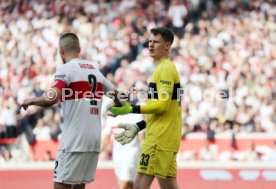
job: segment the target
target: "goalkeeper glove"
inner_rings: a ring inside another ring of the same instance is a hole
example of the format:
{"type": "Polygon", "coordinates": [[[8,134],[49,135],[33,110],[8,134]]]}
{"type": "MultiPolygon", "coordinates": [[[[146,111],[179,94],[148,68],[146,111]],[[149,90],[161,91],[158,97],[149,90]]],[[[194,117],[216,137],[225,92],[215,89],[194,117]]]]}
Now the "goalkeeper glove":
{"type": "Polygon", "coordinates": [[[123,106],[119,107],[117,107],[113,106],[109,108],[109,111],[116,115],[123,115],[131,113],[140,113],[140,106],[132,105],[125,103],[127,104],[123,104],[123,106]]]}
{"type": "Polygon", "coordinates": [[[121,128],[125,129],[126,130],[117,136],[115,136],[115,139],[116,141],[121,143],[122,145],[130,143],[135,137],[138,133],[140,131],[137,125],[138,124],[119,124],[118,127],[121,128]]]}

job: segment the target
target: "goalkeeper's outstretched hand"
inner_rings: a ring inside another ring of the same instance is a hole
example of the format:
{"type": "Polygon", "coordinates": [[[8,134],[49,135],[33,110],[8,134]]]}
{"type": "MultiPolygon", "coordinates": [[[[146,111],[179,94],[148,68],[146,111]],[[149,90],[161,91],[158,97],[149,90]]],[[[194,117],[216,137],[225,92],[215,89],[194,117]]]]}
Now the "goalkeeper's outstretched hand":
{"type": "Polygon", "coordinates": [[[122,128],[126,130],[117,136],[115,136],[115,139],[116,141],[121,143],[122,145],[130,143],[135,137],[138,134],[139,130],[138,126],[135,124],[119,124],[119,126],[117,127],[122,128]]]}
{"type": "Polygon", "coordinates": [[[120,107],[113,106],[109,107],[109,111],[116,115],[123,115],[131,113],[133,113],[133,106],[129,105],[131,104],[126,103],[124,104],[120,107]]]}

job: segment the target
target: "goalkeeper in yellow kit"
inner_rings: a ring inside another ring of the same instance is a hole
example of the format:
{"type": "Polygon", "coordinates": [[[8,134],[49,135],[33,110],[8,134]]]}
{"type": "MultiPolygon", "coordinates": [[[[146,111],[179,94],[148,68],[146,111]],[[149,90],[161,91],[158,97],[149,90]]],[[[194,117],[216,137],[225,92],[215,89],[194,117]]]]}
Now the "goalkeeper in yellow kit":
{"type": "Polygon", "coordinates": [[[161,188],[164,189],[178,189],[176,178],[177,167],[176,162],[176,157],[180,144],[181,139],[182,117],[180,102],[178,96],[180,88],[180,78],[175,66],[168,57],[169,52],[174,39],[174,36],[171,30],[162,27],[160,28],[155,28],[150,31],[149,44],[148,49],[149,47],[150,56],[153,57],[156,67],[149,84],[149,90],[147,104],[142,106],[125,104],[121,107],[116,107],[114,106],[109,109],[113,114],[120,115],[131,113],[137,113],[146,114],[146,121],[142,121],[135,124],[121,124],[120,127],[126,130],[115,138],[115,139],[122,144],[126,144],[132,141],[139,131],[146,128],[146,134],[138,162],[138,173],[134,185],[134,189],[149,189],[154,177],[156,177],[161,188]]]}

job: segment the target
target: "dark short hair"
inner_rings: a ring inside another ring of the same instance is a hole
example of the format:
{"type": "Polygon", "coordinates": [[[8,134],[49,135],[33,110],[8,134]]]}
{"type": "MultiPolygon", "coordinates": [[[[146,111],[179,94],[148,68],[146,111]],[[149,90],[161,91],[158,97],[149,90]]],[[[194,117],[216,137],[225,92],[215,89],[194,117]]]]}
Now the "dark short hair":
{"type": "Polygon", "coordinates": [[[74,52],[80,49],[79,42],[79,40],[76,34],[72,33],[67,33],[63,34],[60,38],[60,42],[64,40],[64,41],[68,41],[66,42],[65,43],[64,48],[65,48],[67,52],[74,52]]]}
{"type": "Polygon", "coordinates": [[[70,38],[74,40],[79,41],[79,40],[76,34],[72,33],[66,33],[62,34],[62,36],[60,37],[60,41],[61,40],[65,38],[70,38]]]}
{"type": "Polygon", "coordinates": [[[154,35],[156,35],[160,34],[165,41],[170,43],[172,44],[174,40],[174,36],[173,31],[168,28],[164,27],[156,27],[158,28],[154,28],[149,31],[154,35]]]}

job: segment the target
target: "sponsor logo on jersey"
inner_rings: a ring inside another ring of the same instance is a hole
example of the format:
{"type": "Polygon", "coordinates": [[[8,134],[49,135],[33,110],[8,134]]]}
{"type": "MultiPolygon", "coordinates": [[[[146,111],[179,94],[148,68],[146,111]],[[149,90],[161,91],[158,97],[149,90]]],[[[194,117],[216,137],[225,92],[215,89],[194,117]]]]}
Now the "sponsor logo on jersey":
{"type": "Polygon", "coordinates": [[[55,79],[54,77],[55,80],[60,79],[66,78],[64,77],[67,75],[64,74],[60,74],[62,75],[55,75],[55,79]]]}
{"type": "Polygon", "coordinates": [[[161,80],[160,81],[162,84],[171,85],[171,81],[161,80]]]}

